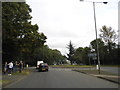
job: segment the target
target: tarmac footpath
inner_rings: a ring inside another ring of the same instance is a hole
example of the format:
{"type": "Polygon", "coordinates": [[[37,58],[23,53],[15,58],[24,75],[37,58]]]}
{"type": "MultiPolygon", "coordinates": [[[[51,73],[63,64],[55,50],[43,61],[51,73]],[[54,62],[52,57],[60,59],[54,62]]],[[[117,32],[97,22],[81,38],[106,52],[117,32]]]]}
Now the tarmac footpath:
{"type": "Polygon", "coordinates": [[[99,75],[99,71],[97,70],[81,70],[73,69],[73,71],[76,71],[81,73],[86,74],[97,77],[98,78],[100,78],[111,82],[115,83],[119,85],[120,83],[120,75],[115,74],[101,70],[99,75]]]}

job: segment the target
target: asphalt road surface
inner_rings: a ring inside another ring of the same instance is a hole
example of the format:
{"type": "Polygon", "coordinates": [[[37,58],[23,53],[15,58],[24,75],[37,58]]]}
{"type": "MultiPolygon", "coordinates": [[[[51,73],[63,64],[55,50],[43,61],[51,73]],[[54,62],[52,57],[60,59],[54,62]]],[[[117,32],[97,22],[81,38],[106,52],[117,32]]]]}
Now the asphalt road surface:
{"type": "Polygon", "coordinates": [[[69,69],[61,69],[49,68],[51,69],[47,72],[37,72],[35,68],[31,68],[33,69],[33,72],[28,76],[23,79],[12,84],[5,87],[6,88],[118,88],[118,85],[114,83],[101,79],[96,77],[84,74],[78,72],[72,71],[69,69]]]}

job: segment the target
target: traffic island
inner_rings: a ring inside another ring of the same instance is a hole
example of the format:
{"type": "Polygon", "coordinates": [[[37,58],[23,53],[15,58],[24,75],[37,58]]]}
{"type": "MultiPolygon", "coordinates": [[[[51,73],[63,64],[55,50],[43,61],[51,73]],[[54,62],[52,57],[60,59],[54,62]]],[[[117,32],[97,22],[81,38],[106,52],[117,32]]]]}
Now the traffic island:
{"type": "Polygon", "coordinates": [[[99,75],[99,71],[97,70],[78,70],[74,69],[71,71],[76,71],[81,73],[91,75],[96,77],[99,78],[109,81],[119,84],[120,84],[120,80],[119,82],[120,79],[120,76],[112,73],[101,70],[99,75]]]}

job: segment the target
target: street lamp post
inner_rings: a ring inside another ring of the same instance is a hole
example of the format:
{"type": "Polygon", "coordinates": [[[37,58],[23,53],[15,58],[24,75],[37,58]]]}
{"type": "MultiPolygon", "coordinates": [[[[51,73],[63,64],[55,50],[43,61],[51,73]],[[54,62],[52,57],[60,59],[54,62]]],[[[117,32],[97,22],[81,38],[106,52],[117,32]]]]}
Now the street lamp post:
{"type": "MultiPolygon", "coordinates": [[[[97,37],[97,31],[96,18],[95,5],[95,3],[100,3],[107,4],[109,2],[98,2],[86,1],[87,2],[93,3],[94,16],[95,29],[96,37],[96,43],[97,51],[96,49],[98,63],[98,69],[100,75],[100,63],[99,50],[98,42],[97,37]]],[[[79,1],[83,1],[85,0],[81,0],[79,1]]]]}

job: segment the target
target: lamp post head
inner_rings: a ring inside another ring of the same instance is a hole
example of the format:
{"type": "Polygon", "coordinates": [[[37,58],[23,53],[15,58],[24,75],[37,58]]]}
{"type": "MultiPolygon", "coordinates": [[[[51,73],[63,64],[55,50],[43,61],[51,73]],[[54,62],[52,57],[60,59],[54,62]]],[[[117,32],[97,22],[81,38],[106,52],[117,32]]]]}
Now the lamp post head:
{"type": "MultiPolygon", "coordinates": [[[[87,2],[97,3],[101,3],[106,4],[109,2],[98,2],[86,1],[87,2]]],[[[82,2],[85,0],[80,0],[82,2]]]]}
{"type": "Polygon", "coordinates": [[[109,2],[104,2],[102,3],[107,4],[109,2]]]}
{"type": "Polygon", "coordinates": [[[79,1],[83,1],[85,0],[81,0],[79,1]]]}

